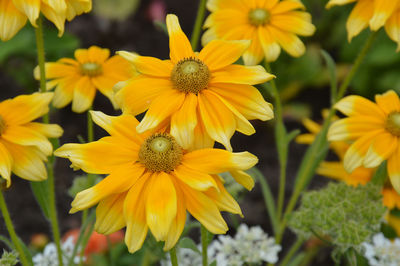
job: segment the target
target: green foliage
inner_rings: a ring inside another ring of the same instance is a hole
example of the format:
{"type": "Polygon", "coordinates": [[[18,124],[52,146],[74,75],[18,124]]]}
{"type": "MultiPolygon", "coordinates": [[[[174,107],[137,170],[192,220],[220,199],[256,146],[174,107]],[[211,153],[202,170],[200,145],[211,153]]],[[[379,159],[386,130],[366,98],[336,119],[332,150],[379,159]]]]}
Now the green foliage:
{"type": "Polygon", "coordinates": [[[8,252],[5,250],[3,250],[3,253],[1,258],[0,259],[0,265],[5,266],[13,266],[17,264],[19,262],[18,257],[18,253],[15,251],[8,252]]]}
{"type": "Polygon", "coordinates": [[[336,252],[342,254],[352,248],[358,252],[360,249],[360,244],[365,241],[368,241],[371,236],[379,231],[381,222],[383,220],[386,208],[383,208],[380,190],[381,188],[372,184],[368,184],[365,186],[352,187],[342,183],[332,183],[325,188],[318,191],[305,192],[303,195],[300,208],[289,217],[289,225],[293,231],[297,233],[300,237],[309,237],[314,235],[331,243],[336,246],[336,252]]]}
{"type": "Polygon", "coordinates": [[[102,17],[114,20],[124,21],[127,17],[135,12],[139,6],[141,0],[128,0],[130,1],[122,0],[95,0],[94,3],[94,13],[102,17]]]}
{"type": "MultiPolygon", "coordinates": [[[[78,176],[74,178],[72,186],[69,188],[68,193],[73,199],[76,195],[78,193],[84,190],[89,188],[91,186],[88,181],[89,181],[87,175],[81,175],[83,176],[78,176]]],[[[95,176],[95,184],[96,184],[102,180],[101,177],[97,176],[95,176]]]]}

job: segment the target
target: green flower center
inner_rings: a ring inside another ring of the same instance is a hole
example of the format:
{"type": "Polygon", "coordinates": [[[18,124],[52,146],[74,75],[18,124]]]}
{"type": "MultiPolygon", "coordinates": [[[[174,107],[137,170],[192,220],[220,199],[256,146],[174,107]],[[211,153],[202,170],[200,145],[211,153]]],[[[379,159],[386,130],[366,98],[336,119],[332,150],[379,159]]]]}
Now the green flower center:
{"type": "Polygon", "coordinates": [[[265,9],[261,8],[251,9],[248,15],[249,20],[250,24],[254,25],[255,26],[259,26],[264,25],[269,22],[270,18],[270,12],[265,9]]]}
{"type": "Polygon", "coordinates": [[[103,69],[101,65],[96,63],[90,62],[82,64],[81,63],[80,68],[81,74],[88,76],[93,77],[100,75],[103,73],[103,69]]]}
{"type": "Polygon", "coordinates": [[[183,150],[171,135],[158,133],[147,138],[143,143],[140,149],[139,154],[139,161],[144,164],[147,169],[154,172],[171,172],[181,163],[183,155],[183,150]]]}
{"type": "Polygon", "coordinates": [[[0,136],[2,135],[6,128],[6,124],[2,116],[0,116],[0,136]]]}
{"type": "Polygon", "coordinates": [[[187,58],[178,62],[174,67],[171,73],[171,79],[176,89],[185,93],[192,93],[197,94],[203,89],[207,88],[210,78],[210,72],[207,66],[201,60],[194,58],[187,58]]]}
{"type": "Polygon", "coordinates": [[[393,112],[389,114],[386,121],[385,128],[388,132],[395,136],[400,137],[400,112],[393,112]]]}

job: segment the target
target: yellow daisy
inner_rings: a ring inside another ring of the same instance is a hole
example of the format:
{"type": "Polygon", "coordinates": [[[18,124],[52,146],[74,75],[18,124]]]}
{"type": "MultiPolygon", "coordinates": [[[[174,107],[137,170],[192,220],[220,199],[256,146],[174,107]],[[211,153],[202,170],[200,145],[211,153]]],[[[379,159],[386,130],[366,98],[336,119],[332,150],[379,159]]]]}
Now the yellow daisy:
{"type": "Polygon", "coordinates": [[[383,0],[330,0],[327,4],[327,9],[335,5],[342,5],[354,2],[356,3],[347,21],[346,27],[347,27],[349,41],[369,26],[372,31],[376,31],[384,26],[386,31],[390,38],[398,44],[398,51],[400,51],[400,33],[399,35],[400,27],[400,0],[389,0],[391,1],[383,0]]]}
{"type": "Polygon", "coordinates": [[[389,91],[384,94],[375,96],[376,104],[360,96],[348,96],[339,101],[334,107],[349,117],[334,122],[329,129],[328,136],[329,141],[338,141],[349,140],[354,141],[346,152],[344,159],[344,166],[347,171],[351,172],[360,166],[371,168],[379,166],[383,161],[387,160],[387,167],[389,176],[392,184],[396,191],[400,193],[400,147],[399,143],[400,131],[400,101],[398,95],[393,91],[389,91]]]}
{"type": "MultiPolygon", "coordinates": [[[[157,130],[140,134],[133,129],[140,123],[132,115],[126,114],[116,117],[108,116],[100,112],[90,112],[95,123],[105,129],[110,135],[92,143],[84,144],[66,144],[55,151],[55,155],[70,159],[74,168],[80,168],[86,172],[98,174],[109,174],[106,178],[96,185],[77,194],[72,204],[71,213],[89,208],[97,204],[95,230],[103,234],[109,234],[126,226],[125,242],[130,252],[134,252],[141,247],[149,229],[158,241],[165,241],[164,250],[172,248],[180,237],[186,221],[186,210],[199,221],[211,232],[215,234],[222,234],[229,230],[219,211],[226,211],[241,215],[241,210],[237,203],[224,188],[223,181],[217,174],[227,171],[240,171],[248,169],[257,163],[257,158],[247,152],[233,153],[220,149],[204,149],[189,152],[181,148],[174,138],[163,130],[157,130]]],[[[252,179],[248,174],[246,178],[252,179]]]]}
{"type": "Polygon", "coordinates": [[[2,41],[6,41],[12,38],[26,23],[28,19],[32,25],[36,27],[36,21],[41,13],[57,27],[61,36],[64,31],[64,25],[66,19],[70,21],[77,15],[90,11],[92,7],[92,0],[55,0],[51,1],[45,0],[0,0],[0,38],[2,41]]]}
{"type": "Polygon", "coordinates": [[[252,135],[255,131],[248,119],[270,120],[273,116],[272,106],[265,101],[257,89],[251,85],[265,82],[275,77],[260,66],[245,66],[232,64],[238,59],[249,46],[250,41],[232,41],[216,40],[211,42],[198,53],[193,52],[190,43],[180,27],[178,19],[175,15],[168,15],[166,21],[170,39],[170,60],[161,60],[151,57],[140,56],[136,54],[125,52],[118,53],[134,64],[140,74],[128,82],[116,95],[117,101],[122,107],[123,111],[136,115],[148,111],[137,128],[138,132],[142,133],[155,127],[166,120],[171,122],[171,133],[185,150],[192,146],[196,148],[213,146],[214,140],[222,144],[231,151],[230,139],[236,130],[247,135],[252,135]]]}
{"type": "Polygon", "coordinates": [[[204,34],[202,38],[203,44],[206,44],[212,40],[216,39],[237,40],[252,40],[250,47],[243,55],[243,60],[246,65],[253,65],[257,64],[264,58],[269,62],[275,61],[278,57],[282,47],[290,56],[298,57],[304,54],[305,50],[305,46],[297,36],[310,36],[314,34],[315,30],[315,26],[311,24],[311,18],[310,14],[300,10],[306,9],[301,2],[296,0],[253,0],[249,1],[235,0],[208,0],[207,6],[211,13],[205,22],[204,27],[209,29],[204,34]]]}
{"type": "MultiPolygon", "coordinates": [[[[93,46],[88,49],[79,49],[75,51],[75,60],[70,58],[63,58],[55,62],[46,63],[45,67],[46,71],[46,78],[50,80],[47,84],[47,90],[56,87],[53,101],[53,105],[57,108],[63,108],[72,101],[72,111],[79,113],[84,112],[91,107],[97,90],[109,98],[115,108],[117,107],[114,100],[113,87],[117,82],[127,80],[133,76],[135,72],[131,64],[121,57],[117,55],[110,57],[110,51],[107,49],[103,49],[96,46],[93,46]]],[[[40,79],[40,71],[38,67],[35,70],[35,78],[40,79]]]]}
{"type": "Polygon", "coordinates": [[[23,95],[0,102],[0,175],[7,181],[7,187],[11,186],[11,173],[13,173],[21,178],[33,181],[41,181],[47,179],[47,172],[44,163],[48,156],[52,154],[53,148],[48,138],[57,138],[61,136],[63,132],[62,128],[54,124],[44,124],[32,121],[37,119],[49,112],[48,106],[52,99],[54,93],[36,93],[31,95],[23,95]]]}

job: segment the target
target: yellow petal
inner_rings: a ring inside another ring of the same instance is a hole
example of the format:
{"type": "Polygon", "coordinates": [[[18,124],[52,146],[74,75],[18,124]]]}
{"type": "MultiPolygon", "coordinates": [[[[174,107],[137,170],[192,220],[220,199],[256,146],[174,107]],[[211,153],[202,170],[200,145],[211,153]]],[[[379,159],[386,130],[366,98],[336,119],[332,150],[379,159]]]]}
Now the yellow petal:
{"type": "Polygon", "coordinates": [[[326,8],[330,8],[335,5],[343,5],[357,1],[358,0],[331,0],[326,4],[326,8]]]}
{"type": "Polygon", "coordinates": [[[74,112],[81,113],[88,110],[92,105],[96,93],[96,89],[92,83],[89,77],[85,76],[83,76],[77,83],[73,94],[72,109],[74,112]]]}
{"type": "Polygon", "coordinates": [[[269,27],[270,32],[273,37],[288,54],[294,57],[298,57],[302,56],[305,52],[305,47],[302,41],[295,34],[288,32],[282,30],[274,27],[269,27]]]}
{"type": "Polygon", "coordinates": [[[330,127],[328,133],[328,140],[330,141],[353,140],[358,138],[364,135],[369,132],[384,128],[385,126],[384,122],[380,118],[368,116],[356,116],[354,117],[350,117],[339,120],[334,122],[330,127]]]}
{"type": "Polygon", "coordinates": [[[152,76],[159,77],[170,78],[173,67],[173,64],[168,60],[162,60],[152,57],[144,56],[140,56],[137,54],[124,51],[119,51],[118,54],[127,60],[133,63],[136,68],[140,73],[152,76]]]}
{"type": "Polygon", "coordinates": [[[400,110],[400,101],[398,96],[397,93],[392,90],[389,91],[383,94],[375,96],[375,100],[379,108],[385,112],[387,114],[389,114],[393,112],[399,112],[400,110]]]}
{"type": "Polygon", "coordinates": [[[203,122],[201,121],[200,114],[197,114],[197,120],[199,121],[196,126],[194,130],[194,136],[196,136],[194,139],[193,143],[189,150],[194,150],[208,148],[212,148],[214,145],[214,141],[209,135],[206,130],[203,122]]]}
{"type": "Polygon", "coordinates": [[[354,36],[358,35],[361,31],[368,27],[368,24],[373,15],[373,5],[370,0],[359,0],[356,4],[349,17],[347,21],[346,27],[348,32],[348,41],[350,42],[354,36]]]}
{"type": "MultiPolygon", "coordinates": [[[[273,7],[270,11],[273,16],[270,17],[274,19],[275,15],[298,9],[305,9],[304,5],[299,1],[295,0],[284,0],[286,1],[281,1],[273,7]]],[[[268,0],[267,3],[269,2],[268,0]]]]}
{"type": "Polygon", "coordinates": [[[270,62],[277,61],[275,60],[279,57],[281,50],[281,49],[278,43],[277,42],[272,36],[270,32],[267,27],[259,27],[258,29],[259,39],[265,55],[265,59],[269,62],[270,62]]]}
{"type": "Polygon", "coordinates": [[[387,167],[388,172],[391,183],[393,187],[396,191],[398,193],[400,193],[400,163],[399,165],[400,157],[400,146],[399,144],[396,150],[388,160],[387,167]]]}
{"type": "Polygon", "coordinates": [[[90,0],[68,0],[67,3],[67,18],[70,22],[76,15],[79,15],[83,13],[87,13],[91,11],[92,7],[92,1],[90,0]]]}
{"type": "Polygon", "coordinates": [[[213,188],[218,189],[217,183],[214,180],[211,176],[205,173],[197,171],[188,167],[184,165],[180,165],[174,170],[173,174],[184,183],[196,190],[203,191],[204,191],[212,187],[213,188]]]}
{"type": "Polygon", "coordinates": [[[14,5],[18,10],[26,15],[30,21],[32,25],[36,27],[36,21],[39,16],[40,11],[41,1],[39,0],[13,0],[11,1],[15,4],[14,5]]]}
{"type": "MultiPolygon", "coordinates": [[[[255,27],[250,27],[246,26],[245,29],[246,30],[243,37],[241,38],[251,40],[251,44],[249,48],[243,55],[243,60],[245,65],[256,65],[260,63],[264,57],[265,55],[261,42],[258,32],[255,27]]],[[[241,29],[241,32],[243,32],[243,29],[241,29]]]]}
{"type": "Polygon", "coordinates": [[[55,25],[59,31],[59,32],[58,36],[61,37],[64,32],[65,27],[66,13],[64,12],[58,12],[50,6],[44,3],[42,3],[41,6],[41,11],[45,17],[55,25]]]}
{"type": "MultiPolygon", "coordinates": [[[[388,207],[390,210],[396,208],[400,208],[400,195],[392,188],[383,188],[382,191],[383,199],[382,199],[384,206],[388,207]]],[[[390,226],[390,217],[388,220],[390,226]]]]}
{"type": "Polygon", "coordinates": [[[166,23],[168,31],[169,36],[170,56],[173,63],[176,63],[181,60],[185,58],[196,57],[193,51],[190,43],[188,39],[181,29],[177,16],[172,14],[168,14],[166,18],[166,23]]]}
{"type": "Polygon", "coordinates": [[[110,56],[110,50],[105,48],[101,48],[97,46],[90,46],[88,50],[88,56],[89,62],[96,62],[101,64],[105,62],[110,56]]]}
{"type": "Polygon", "coordinates": [[[218,10],[221,9],[236,9],[240,10],[247,9],[248,7],[245,1],[237,0],[232,0],[228,1],[224,0],[208,0],[207,3],[207,8],[211,11],[213,12],[218,10]]]}
{"type": "Polygon", "coordinates": [[[243,186],[248,190],[252,190],[254,186],[255,185],[254,180],[251,176],[246,173],[247,172],[234,170],[232,171],[230,171],[230,173],[235,180],[237,182],[243,186]]]}
{"type": "Polygon", "coordinates": [[[396,149],[398,145],[398,138],[389,133],[383,133],[377,137],[369,148],[365,156],[363,163],[364,167],[371,168],[377,167],[385,160],[392,155],[392,154],[396,149]]]}
{"type": "Polygon", "coordinates": [[[66,12],[67,7],[66,2],[68,2],[68,1],[50,0],[41,0],[41,1],[53,9],[54,9],[55,12],[60,13],[66,12]]]}
{"type": "Polygon", "coordinates": [[[400,12],[398,9],[388,20],[385,25],[385,29],[388,35],[391,39],[397,43],[397,48],[396,52],[399,52],[400,50],[400,12]]]}
{"type": "Polygon", "coordinates": [[[52,103],[54,107],[58,108],[62,108],[69,104],[72,101],[75,87],[78,79],[79,81],[79,77],[75,76],[71,76],[73,77],[64,78],[59,80],[54,80],[59,82],[56,88],[54,93],[54,97],[52,103]]]}
{"type": "Polygon", "coordinates": [[[396,9],[398,5],[398,1],[386,0],[374,0],[373,5],[374,11],[373,16],[369,22],[369,23],[371,30],[376,31],[383,26],[388,19],[393,13],[396,9]]]}
{"type": "Polygon", "coordinates": [[[97,184],[90,188],[82,191],[77,194],[71,205],[73,209],[72,212],[75,212],[79,210],[83,210],[91,207],[98,203],[101,200],[111,195],[125,192],[135,185],[138,179],[141,178],[145,168],[139,164],[129,163],[128,164],[122,165],[112,171],[110,175],[109,175],[97,184]]]}
{"type": "Polygon", "coordinates": [[[293,11],[287,13],[271,16],[271,25],[276,27],[284,31],[290,32],[299,35],[306,36],[310,36],[314,34],[316,29],[314,25],[311,22],[311,16],[309,13],[297,11],[293,11]]]}
{"type": "Polygon", "coordinates": [[[25,24],[27,20],[27,17],[17,9],[14,5],[12,1],[8,0],[0,0],[0,39],[3,41],[7,41],[11,39],[25,24]]]}
{"type": "Polygon", "coordinates": [[[251,66],[233,65],[225,67],[212,73],[212,77],[210,81],[210,85],[213,85],[217,83],[227,83],[242,84],[253,85],[263,83],[270,80],[274,78],[275,76],[268,73],[265,70],[262,66],[251,66]]]}
{"type": "Polygon", "coordinates": [[[373,117],[374,116],[378,117],[383,120],[385,120],[386,116],[382,110],[374,103],[367,99],[360,96],[355,95],[351,95],[346,97],[342,99],[337,103],[336,103],[334,107],[345,115],[350,116],[356,115],[369,116],[373,117]]]}
{"type": "Polygon", "coordinates": [[[95,229],[98,233],[106,235],[113,233],[121,229],[125,226],[125,222],[123,214],[123,206],[127,192],[123,193],[111,195],[107,197],[100,201],[96,209],[96,218],[95,229]]]}
{"type": "Polygon", "coordinates": [[[4,145],[0,142],[0,173],[1,177],[5,179],[7,184],[6,183],[7,187],[10,187],[11,183],[11,172],[13,163],[13,159],[10,153],[4,145]]]}

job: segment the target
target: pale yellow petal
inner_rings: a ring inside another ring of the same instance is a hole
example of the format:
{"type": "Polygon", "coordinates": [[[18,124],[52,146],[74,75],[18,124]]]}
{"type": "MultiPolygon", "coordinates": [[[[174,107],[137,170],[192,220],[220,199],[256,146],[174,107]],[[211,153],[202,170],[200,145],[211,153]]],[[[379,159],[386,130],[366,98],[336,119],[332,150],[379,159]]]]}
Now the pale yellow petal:
{"type": "Polygon", "coordinates": [[[5,179],[7,187],[10,187],[11,183],[11,174],[13,162],[13,159],[10,153],[4,145],[0,142],[0,173],[1,177],[5,179]]]}
{"type": "Polygon", "coordinates": [[[24,14],[19,11],[14,5],[12,1],[8,0],[0,0],[0,39],[3,41],[8,41],[26,24],[27,18],[24,14]]]}
{"type": "Polygon", "coordinates": [[[179,165],[173,172],[174,175],[183,182],[195,190],[204,191],[210,188],[218,189],[217,183],[214,180],[210,175],[203,172],[197,171],[188,167],[184,165],[179,165]]]}
{"type": "Polygon", "coordinates": [[[98,205],[96,209],[96,219],[95,228],[96,232],[106,235],[113,233],[125,227],[125,222],[123,214],[123,207],[125,199],[127,193],[114,194],[109,196],[101,200],[98,205]]]}
{"type": "Polygon", "coordinates": [[[168,31],[169,36],[170,56],[173,63],[176,63],[185,58],[196,57],[193,51],[190,43],[188,39],[182,30],[179,23],[178,17],[172,14],[168,14],[166,18],[166,23],[168,31]]]}

